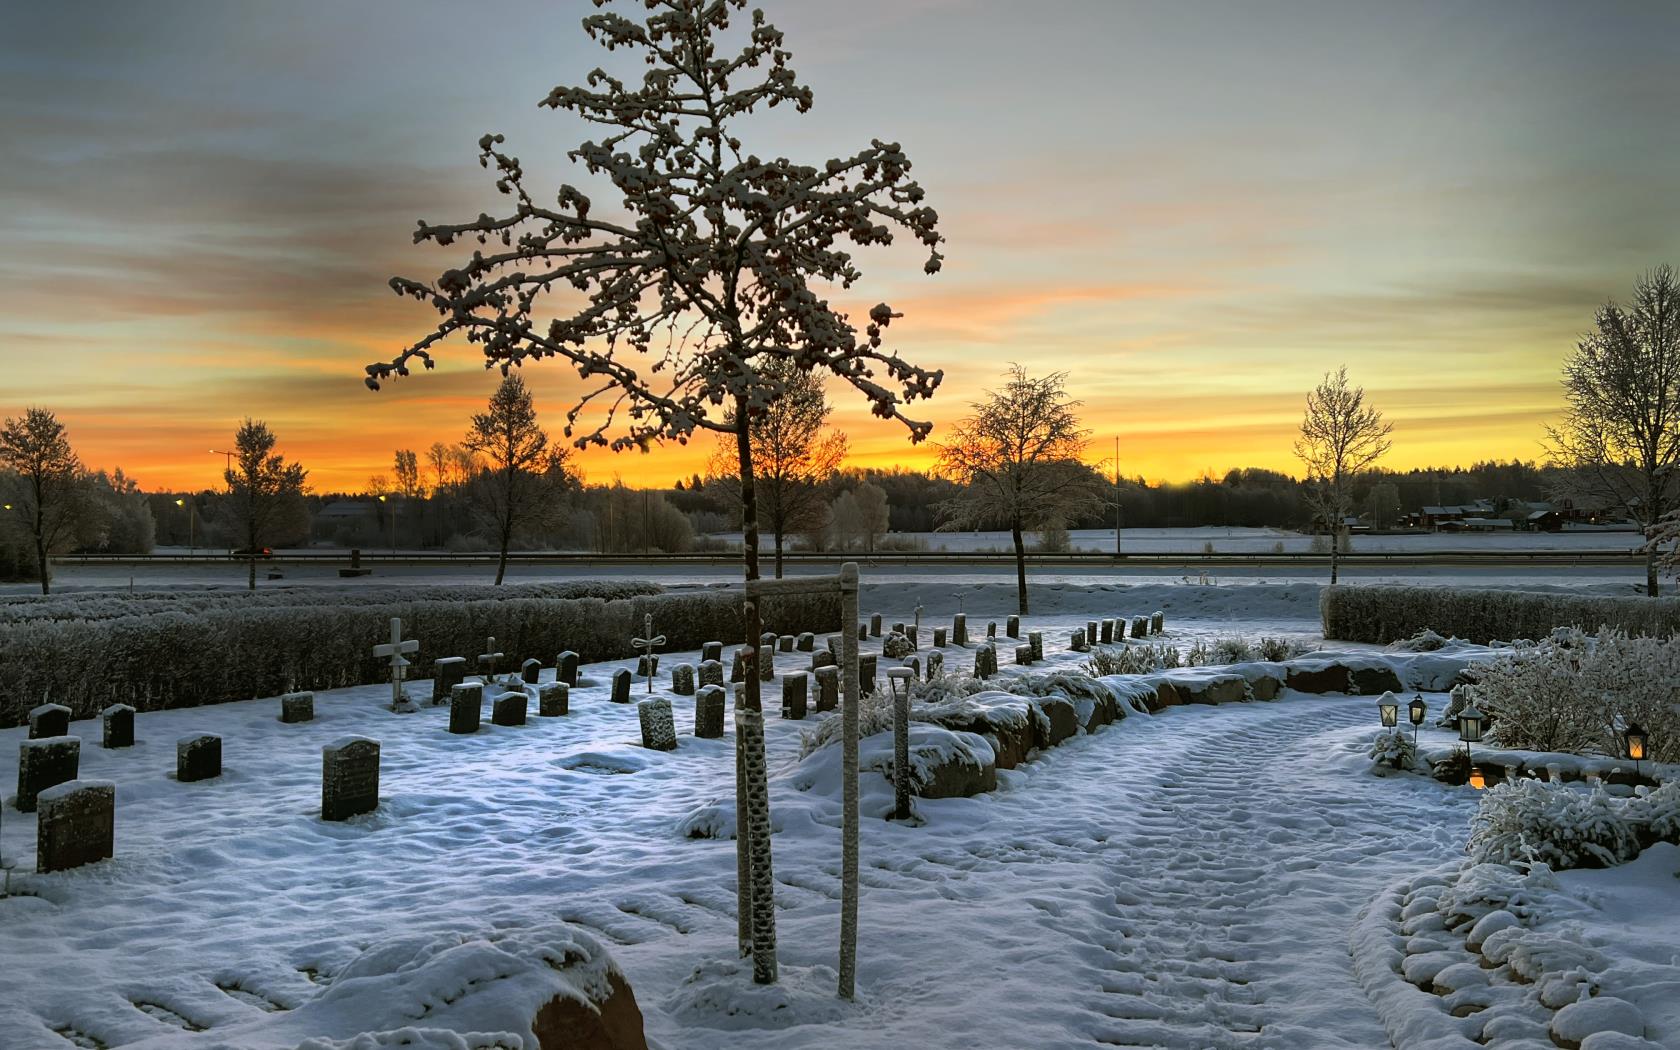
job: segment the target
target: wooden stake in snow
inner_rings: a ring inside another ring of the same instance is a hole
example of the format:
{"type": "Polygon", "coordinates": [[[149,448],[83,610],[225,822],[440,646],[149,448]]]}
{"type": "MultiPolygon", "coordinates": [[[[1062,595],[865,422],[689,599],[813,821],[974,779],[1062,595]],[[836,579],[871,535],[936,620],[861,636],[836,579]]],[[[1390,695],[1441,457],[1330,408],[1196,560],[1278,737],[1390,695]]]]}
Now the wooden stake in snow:
{"type": "Polygon", "coordinates": [[[639,653],[643,658],[641,662],[647,673],[646,693],[650,694],[656,665],[653,655],[656,648],[667,643],[664,635],[654,636],[653,631],[653,618],[651,614],[647,614],[644,619],[644,637],[632,639],[633,649],[644,651],[639,653]]]}
{"type": "Polygon", "coordinates": [[[389,658],[392,692],[391,711],[400,712],[409,707],[403,693],[403,683],[409,662],[404,655],[418,652],[419,640],[404,640],[402,636],[402,620],[394,617],[390,621],[390,642],[374,646],[373,653],[376,658],[389,658]]]}

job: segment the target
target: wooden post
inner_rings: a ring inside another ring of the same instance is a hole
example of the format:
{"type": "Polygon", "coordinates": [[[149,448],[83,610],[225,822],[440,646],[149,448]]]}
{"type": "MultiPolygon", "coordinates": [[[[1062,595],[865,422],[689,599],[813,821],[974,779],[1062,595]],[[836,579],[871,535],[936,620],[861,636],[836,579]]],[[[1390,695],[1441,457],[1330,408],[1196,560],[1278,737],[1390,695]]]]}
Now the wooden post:
{"type": "MultiPolygon", "coordinates": [[[[854,632],[846,631],[842,643],[842,723],[843,727],[842,885],[838,994],[843,999],[852,1000],[855,993],[859,851],[859,788],[858,784],[859,716],[861,697],[857,638],[854,632]]],[[[841,621],[843,625],[856,622],[859,614],[859,584],[857,563],[849,562],[842,565],[839,579],[842,606],[841,621]]]]}

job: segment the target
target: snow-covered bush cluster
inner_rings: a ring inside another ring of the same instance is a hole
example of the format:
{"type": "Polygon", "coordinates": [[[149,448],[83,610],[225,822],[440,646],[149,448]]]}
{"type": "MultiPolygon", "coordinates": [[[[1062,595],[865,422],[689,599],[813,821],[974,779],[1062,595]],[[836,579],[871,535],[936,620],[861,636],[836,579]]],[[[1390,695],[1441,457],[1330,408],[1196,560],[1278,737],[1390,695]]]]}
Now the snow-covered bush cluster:
{"type": "Polygon", "coordinates": [[[1085,673],[1097,677],[1120,674],[1144,674],[1185,666],[1217,666],[1258,661],[1283,662],[1311,651],[1311,647],[1301,641],[1265,636],[1254,642],[1237,637],[1228,637],[1211,642],[1198,640],[1182,653],[1175,645],[1161,643],[1141,643],[1095,649],[1082,667],[1085,673]]]}
{"type": "Polygon", "coordinates": [[[1449,640],[1433,630],[1425,629],[1408,638],[1397,641],[1388,646],[1391,650],[1407,652],[1432,652],[1437,651],[1449,644],[1449,640]]]}
{"type": "Polygon", "coordinates": [[[1598,785],[1586,790],[1578,786],[1522,779],[1495,785],[1482,796],[1466,849],[1475,863],[1543,863],[1556,870],[1617,865],[1636,856],[1644,844],[1659,840],[1680,841],[1680,782],[1670,782],[1650,792],[1627,799],[1613,798],[1598,785]]]}
{"type": "Polygon", "coordinates": [[[1608,624],[1635,636],[1668,637],[1680,631],[1680,598],[1613,597],[1447,587],[1337,585],[1325,588],[1320,603],[1325,638],[1385,645],[1431,631],[1483,645],[1501,639],[1546,637],[1559,625],[1570,625],[1589,629],[1608,624]]]}
{"type": "MultiPolygon", "coordinates": [[[[511,665],[531,656],[550,664],[561,650],[577,651],[585,662],[630,656],[647,614],[672,649],[696,649],[705,641],[741,641],[740,592],[711,589],[604,600],[597,598],[512,598],[467,601],[432,599],[361,605],[321,605],[311,592],[293,593],[295,604],[187,609],[91,620],[37,620],[0,624],[0,725],[19,725],[27,711],[45,700],[65,704],[80,718],[118,701],[143,711],[272,696],[299,690],[322,690],[386,681],[389,670],[372,655],[372,646],[388,639],[388,620],[400,616],[406,636],[420,642],[409,677],[429,678],[433,659],[449,656],[475,657],[491,635],[511,665]]],[[[764,601],[765,622],[785,632],[834,629],[840,619],[837,595],[777,596],[764,601]]]]}
{"type": "Polygon", "coordinates": [[[1490,739],[1501,746],[1544,751],[1600,752],[1614,756],[1623,754],[1621,732],[1630,722],[1642,724],[1650,734],[1652,756],[1661,761],[1680,761],[1680,714],[1675,707],[1675,687],[1680,681],[1680,638],[1631,637],[1618,629],[1604,628],[1596,638],[1573,628],[1556,630],[1547,641],[1532,648],[1517,649],[1479,668],[1466,694],[1491,720],[1490,739]]]}
{"type": "Polygon", "coordinates": [[[1135,645],[1103,646],[1093,650],[1084,663],[1083,668],[1086,674],[1096,677],[1127,674],[1136,675],[1181,666],[1181,654],[1175,646],[1159,643],[1144,643],[1135,645]]]}
{"type": "Polygon", "coordinates": [[[890,659],[897,659],[901,660],[910,657],[915,651],[915,647],[904,633],[897,632],[891,632],[883,640],[883,655],[890,659]]]}
{"type": "Polygon", "coordinates": [[[1369,746],[1368,755],[1376,762],[1390,766],[1396,769],[1407,769],[1413,766],[1416,756],[1416,751],[1410,733],[1398,728],[1391,728],[1380,731],[1369,746]]]}

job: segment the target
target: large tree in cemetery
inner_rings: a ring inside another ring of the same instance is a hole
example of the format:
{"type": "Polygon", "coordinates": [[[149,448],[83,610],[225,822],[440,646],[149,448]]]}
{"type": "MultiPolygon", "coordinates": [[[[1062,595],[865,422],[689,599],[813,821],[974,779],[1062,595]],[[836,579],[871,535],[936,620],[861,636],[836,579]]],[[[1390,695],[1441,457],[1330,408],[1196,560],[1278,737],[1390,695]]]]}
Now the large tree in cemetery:
{"type": "Polygon", "coordinates": [[[475,414],[461,446],[480,457],[481,465],[470,486],[470,495],[490,521],[498,551],[496,586],[504,582],[508,553],[513,538],[521,529],[541,523],[549,516],[565,493],[576,486],[567,448],[550,446],[550,439],[538,421],[533,399],[521,376],[512,373],[503,378],[484,413],[475,414]]]}
{"type": "MultiPolygon", "coordinates": [[[[820,525],[828,514],[824,488],[839,469],[847,448],[846,436],[824,425],[831,411],[826,395],[823,374],[802,369],[787,360],[772,360],[763,368],[769,379],[783,385],[785,393],[748,421],[748,436],[755,481],[755,498],[762,524],[769,529],[773,541],[775,578],[782,578],[786,536],[820,525]]],[[[722,437],[709,471],[738,498],[740,491],[740,459],[732,435],[722,437]]],[[[732,410],[725,413],[725,424],[733,426],[732,410]]]]}
{"type": "Polygon", "coordinates": [[[971,413],[955,425],[948,440],[938,446],[936,470],[962,487],[940,506],[943,528],[1007,528],[1011,532],[1016,564],[1019,613],[1029,612],[1024,533],[1057,526],[1099,505],[1101,498],[1090,471],[1079,461],[1090,433],[1080,425],[1077,410],[1082,403],[1068,396],[1064,371],[1034,378],[1018,363],[1008,370],[1003,386],[970,405],[971,413]]]}
{"type": "MultiPolygon", "coordinates": [[[[487,366],[504,370],[547,358],[562,358],[588,386],[568,414],[566,433],[577,445],[644,450],[663,441],[687,442],[703,431],[732,434],[736,443],[744,529],[743,572],[748,580],[759,577],[757,492],[750,423],[787,394],[788,376],[772,364],[834,375],[869,401],[876,416],[901,422],[917,442],[931,427],[904,414],[908,403],[932,395],[942,375],[907,363],[884,345],[887,325],[898,316],[886,303],[873,306],[861,325],[826,297],[860,280],[852,248],[890,244],[904,230],[927,250],[926,272],[940,269],[938,221],[898,144],[879,140],[849,156],[810,165],[754,151],[747,143],[756,111],[785,106],[807,113],[814,99],[795,74],[781,33],[742,0],[644,0],[642,21],[605,10],[583,19],[584,32],[611,52],[627,52],[641,75],[634,81],[597,68],[582,86],[557,86],[540,104],[577,115],[597,132],[567,153],[604,201],[571,184],[539,197],[499,134],[480,139],[480,163],[493,171],[508,208],[456,224],[420,223],[414,239],[446,246],[467,238],[478,245],[461,264],[433,280],[392,279],[393,290],[429,305],[441,316],[436,328],[391,360],[367,367],[371,388],[421,362],[430,368],[434,348],[459,336],[482,349],[487,366]]],[[[776,980],[773,878],[759,683],[749,674],[737,723],[740,941],[760,984],[776,980]]],[[[761,629],[755,603],[746,602],[742,636],[756,642],[761,629]]]]}
{"type": "Polygon", "coordinates": [[[1305,467],[1304,497],[1316,522],[1328,530],[1330,539],[1330,583],[1337,583],[1345,519],[1354,511],[1353,483],[1390,450],[1392,426],[1377,408],[1367,404],[1364,387],[1350,386],[1345,365],[1333,373],[1327,373],[1309,394],[1294,451],[1305,467]]]}
{"type": "Polygon", "coordinates": [[[263,546],[288,512],[288,504],[302,497],[307,471],[299,463],[289,463],[276,452],[277,438],[265,423],[247,418],[237,431],[231,465],[224,473],[235,518],[246,554],[249,589],[256,589],[256,564],[263,546]]]}
{"type": "Polygon", "coordinates": [[[1567,407],[1561,423],[1548,428],[1549,453],[1565,469],[1558,491],[1580,503],[1620,512],[1635,521],[1647,535],[1646,590],[1651,597],[1659,595],[1658,567],[1680,530],[1671,514],[1680,504],[1680,282],[1671,266],[1662,265],[1640,277],[1626,306],[1611,300],[1598,310],[1594,325],[1566,360],[1562,378],[1567,407]]]}
{"type": "Polygon", "coordinates": [[[7,419],[0,429],[0,468],[16,474],[7,512],[32,543],[42,594],[50,593],[51,557],[72,543],[89,501],[89,478],[69,441],[66,429],[50,410],[30,407],[21,417],[7,419]]]}

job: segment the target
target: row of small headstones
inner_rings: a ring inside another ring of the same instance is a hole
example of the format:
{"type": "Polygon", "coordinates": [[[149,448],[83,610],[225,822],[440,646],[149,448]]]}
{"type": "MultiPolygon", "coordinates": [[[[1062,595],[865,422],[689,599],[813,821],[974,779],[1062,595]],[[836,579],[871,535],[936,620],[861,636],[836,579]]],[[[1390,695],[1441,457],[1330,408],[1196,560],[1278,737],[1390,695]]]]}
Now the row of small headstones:
{"type": "MultiPolygon", "coordinates": [[[[1124,642],[1128,622],[1123,618],[1086,621],[1086,626],[1073,630],[1070,647],[1073,651],[1082,652],[1089,651],[1093,645],[1124,642]]],[[[1130,621],[1130,636],[1138,640],[1164,631],[1164,612],[1157,611],[1147,617],[1132,617],[1130,621]]]]}

